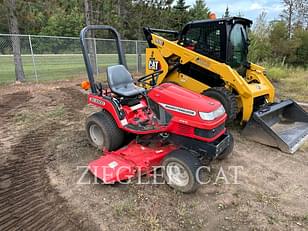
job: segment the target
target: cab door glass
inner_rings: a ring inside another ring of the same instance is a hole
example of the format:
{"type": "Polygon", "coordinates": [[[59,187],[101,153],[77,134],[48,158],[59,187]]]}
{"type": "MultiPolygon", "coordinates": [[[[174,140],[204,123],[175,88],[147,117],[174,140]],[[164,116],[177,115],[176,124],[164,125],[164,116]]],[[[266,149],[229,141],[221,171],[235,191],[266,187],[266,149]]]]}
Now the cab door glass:
{"type": "Polygon", "coordinates": [[[230,40],[232,47],[231,63],[231,67],[235,68],[239,67],[244,64],[244,63],[246,60],[245,43],[246,39],[245,35],[246,35],[243,25],[239,24],[235,24],[232,29],[230,35],[230,40]]]}

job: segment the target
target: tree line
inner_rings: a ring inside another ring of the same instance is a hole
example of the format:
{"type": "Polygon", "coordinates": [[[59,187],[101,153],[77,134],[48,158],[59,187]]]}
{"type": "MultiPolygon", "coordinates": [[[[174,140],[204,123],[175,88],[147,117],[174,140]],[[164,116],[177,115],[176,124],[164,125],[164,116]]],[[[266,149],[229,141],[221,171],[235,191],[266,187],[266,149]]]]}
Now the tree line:
{"type": "MultiPolygon", "coordinates": [[[[211,10],[206,4],[206,0],[196,0],[193,5],[188,5],[185,0],[51,0],[47,1],[35,0],[4,0],[0,2],[0,13],[7,17],[0,17],[0,33],[6,33],[69,36],[79,36],[79,32],[85,25],[92,24],[106,24],[114,26],[121,33],[121,37],[125,39],[145,39],[141,28],[148,26],[156,28],[178,30],[186,23],[193,20],[207,19],[211,10]]],[[[302,65],[307,65],[308,51],[308,0],[281,0],[284,7],[279,20],[268,22],[265,13],[260,14],[250,32],[250,57],[253,62],[274,62],[283,64],[302,65]]],[[[22,61],[20,57],[20,41],[15,38],[12,42],[13,52],[15,57],[14,62],[22,67],[22,61]]],[[[20,68],[16,68],[17,78],[23,81],[24,77],[20,68]]],[[[225,13],[222,17],[227,17],[232,16],[227,6],[225,13]]],[[[246,16],[239,14],[238,16],[246,16]]]]}
{"type": "MultiPolygon", "coordinates": [[[[112,25],[120,31],[123,38],[128,39],[143,39],[142,27],[147,26],[167,29],[179,29],[185,23],[191,20],[208,18],[209,9],[204,0],[198,0],[191,6],[186,4],[186,0],[90,0],[51,0],[47,1],[37,0],[4,0],[0,5],[0,14],[8,16],[8,9],[13,2],[15,6],[15,13],[19,23],[19,31],[23,34],[36,34],[66,36],[78,36],[81,29],[87,24],[103,24],[112,25]]],[[[0,32],[10,32],[7,21],[8,17],[0,17],[0,32]]]]}
{"type": "Polygon", "coordinates": [[[283,65],[287,64],[292,65],[300,65],[306,67],[308,66],[308,0],[282,0],[284,8],[280,15],[280,19],[268,22],[266,19],[268,15],[264,12],[262,12],[255,21],[250,34],[250,43],[249,50],[250,59],[255,62],[266,62],[266,63],[283,65]]]}

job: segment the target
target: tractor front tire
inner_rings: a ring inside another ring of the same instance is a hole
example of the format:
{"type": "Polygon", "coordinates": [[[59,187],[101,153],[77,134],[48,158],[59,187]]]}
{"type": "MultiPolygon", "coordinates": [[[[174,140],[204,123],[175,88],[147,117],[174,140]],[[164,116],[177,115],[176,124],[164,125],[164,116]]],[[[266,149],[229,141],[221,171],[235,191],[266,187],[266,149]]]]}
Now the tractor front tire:
{"type": "Polygon", "coordinates": [[[186,193],[191,193],[196,191],[200,184],[198,180],[199,178],[201,164],[199,159],[191,154],[189,151],[179,149],[173,151],[165,157],[162,163],[162,171],[164,179],[169,186],[174,189],[181,192],[186,193]]]}
{"type": "Polygon", "coordinates": [[[122,146],[124,139],[124,132],[117,125],[115,121],[109,113],[105,111],[100,111],[102,112],[97,112],[93,114],[87,118],[85,128],[86,126],[86,131],[87,137],[91,145],[97,148],[102,150],[106,148],[108,151],[113,151],[117,149],[122,146]]]}
{"type": "Polygon", "coordinates": [[[236,95],[231,92],[224,87],[212,87],[203,92],[203,95],[210,97],[220,102],[223,106],[224,107],[228,117],[227,118],[227,123],[231,123],[232,122],[236,119],[238,110],[237,100],[236,99],[236,95]]]}
{"type": "Polygon", "coordinates": [[[230,157],[231,155],[232,157],[234,145],[234,139],[231,133],[229,133],[230,139],[230,144],[219,156],[218,155],[216,159],[218,160],[222,160],[230,157]]]}

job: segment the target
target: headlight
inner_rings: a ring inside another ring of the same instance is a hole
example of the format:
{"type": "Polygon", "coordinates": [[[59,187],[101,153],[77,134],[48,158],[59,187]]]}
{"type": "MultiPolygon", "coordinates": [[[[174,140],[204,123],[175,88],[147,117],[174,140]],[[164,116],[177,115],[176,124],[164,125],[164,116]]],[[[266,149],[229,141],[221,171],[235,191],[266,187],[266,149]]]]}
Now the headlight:
{"type": "Polygon", "coordinates": [[[221,105],[219,108],[214,111],[210,112],[206,113],[208,112],[199,112],[199,114],[202,120],[205,120],[210,121],[215,119],[221,116],[225,113],[225,110],[223,106],[221,105]]]}

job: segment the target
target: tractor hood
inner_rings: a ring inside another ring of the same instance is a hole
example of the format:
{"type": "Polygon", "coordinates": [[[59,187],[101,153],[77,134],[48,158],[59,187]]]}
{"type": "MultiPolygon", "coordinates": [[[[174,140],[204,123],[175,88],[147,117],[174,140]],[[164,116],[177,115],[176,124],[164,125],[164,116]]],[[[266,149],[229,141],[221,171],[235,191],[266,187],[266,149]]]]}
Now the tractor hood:
{"type": "Polygon", "coordinates": [[[187,109],[187,114],[190,111],[197,113],[200,112],[212,112],[218,109],[222,105],[218,101],[206,96],[201,95],[171,83],[164,83],[152,89],[148,94],[151,99],[161,105],[168,105],[180,108],[184,111],[187,109]]]}
{"type": "MultiPolygon", "coordinates": [[[[190,91],[172,83],[164,83],[152,89],[148,94],[149,98],[158,105],[172,115],[172,119],[175,123],[180,124],[185,124],[185,130],[193,129],[196,128],[208,130],[215,129],[218,131],[223,132],[224,124],[227,116],[223,107],[221,103],[209,97],[190,91]],[[223,130],[217,129],[220,126],[223,130]]],[[[173,133],[176,133],[176,128],[173,128],[173,133]]]]}

